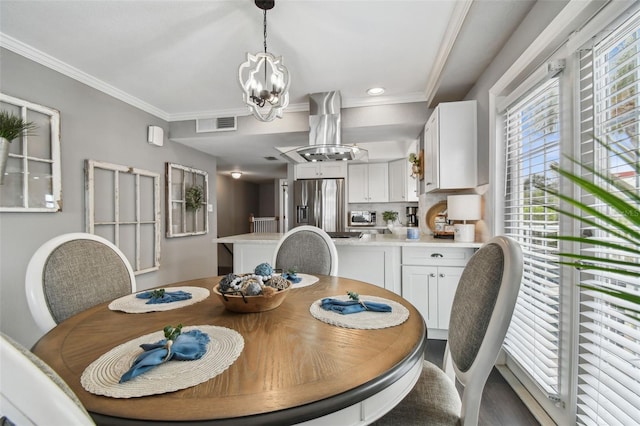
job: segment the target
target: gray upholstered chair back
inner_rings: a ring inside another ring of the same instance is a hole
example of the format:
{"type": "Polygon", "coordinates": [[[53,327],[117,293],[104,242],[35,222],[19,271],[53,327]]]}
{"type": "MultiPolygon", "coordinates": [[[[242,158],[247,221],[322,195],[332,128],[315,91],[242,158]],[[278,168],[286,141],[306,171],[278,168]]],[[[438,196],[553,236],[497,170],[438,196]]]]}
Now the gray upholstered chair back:
{"type": "Polygon", "coordinates": [[[467,371],[474,362],[485,336],[496,302],[502,282],[504,266],[504,257],[503,250],[496,244],[490,243],[481,248],[468,262],[459,281],[452,307],[449,327],[448,340],[452,360],[456,364],[460,371],[467,371]]]}
{"type": "Polygon", "coordinates": [[[55,237],[43,244],[33,255],[27,267],[25,286],[29,307],[34,320],[43,332],[47,332],[59,323],[76,314],[101,303],[106,302],[136,291],[135,275],[126,257],[119,248],[109,241],[99,236],[85,233],[70,233],[55,237]]]}
{"type": "Polygon", "coordinates": [[[73,240],[58,246],[48,257],[43,270],[43,287],[49,309],[56,322],[59,323],[76,314],[96,305],[116,298],[131,293],[131,285],[127,267],[117,254],[110,248],[101,243],[90,240],[73,240]]]}
{"type": "Polygon", "coordinates": [[[0,380],[0,415],[7,419],[12,424],[62,424],[87,425],[94,424],[89,414],[75,394],[58,374],[38,357],[26,348],[5,334],[0,333],[0,355],[2,367],[2,380],[0,380]]]}
{"type": "Polygon", "coordinates": [[[421,376],[413,390],[391,411],[374,424],[378,426],[412,425],[436,425],[477,426],[483,389],[500,351],[514,310],[522,278],[523,265],[521,248],[513,239],[503,236],[498,236],[491,239],[474,254],[467,264],[459,281],[452,305],[448,334],[448,340],[444,355],[443,369],[425,360],[421,376]],[[463,387],[461,396],[456,385],[457,380],[463,387]]]}
{"type": "Polygon", "coordinates": [[[274,254],[273,266],[277,269],[294,269],[298,272],[308,274],[337,275],[337,252],[334,243],[324,231],[316,227],[308,226],[301,226],[291,230],[281,238],[274,254]]]}
{"type": "Polygon", "coordinates": [[[329,275],[331,268],[331,259],[327,244],[318,234],[307,231],[303,231],[292,235],[282,244],[276,258],[276,263],[275,267],[284,269],[295,268],[297,272],[312,274],[318,274],[329,275]]]}

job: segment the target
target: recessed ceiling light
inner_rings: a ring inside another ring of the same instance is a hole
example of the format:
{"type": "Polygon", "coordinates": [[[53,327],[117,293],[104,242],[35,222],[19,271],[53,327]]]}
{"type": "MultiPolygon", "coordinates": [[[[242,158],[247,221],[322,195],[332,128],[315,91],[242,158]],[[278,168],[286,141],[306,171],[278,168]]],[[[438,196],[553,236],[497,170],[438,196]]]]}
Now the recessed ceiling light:
{"type": "Polygon", "coordinates": [[[231,172],[231,176],[235,179],[239,179],[242,175],[242,173],[238,171],[233,171],[235,172],[231,172]]]}
{"type": "Polygon", "coordinates": [[[375,96],[383,94],[385,91],[385,89],[381,87],[373,87],[375,88],[369,88],[366,93],[372,96],[375,96]]]}

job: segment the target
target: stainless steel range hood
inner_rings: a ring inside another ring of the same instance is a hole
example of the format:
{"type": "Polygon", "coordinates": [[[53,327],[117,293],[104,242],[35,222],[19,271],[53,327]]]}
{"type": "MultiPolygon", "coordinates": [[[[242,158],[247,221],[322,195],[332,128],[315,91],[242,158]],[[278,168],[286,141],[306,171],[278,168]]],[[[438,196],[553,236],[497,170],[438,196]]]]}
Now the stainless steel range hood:
{"type": "Polygon", "coordinates": [[[341,140],[341,95],[339,91],[314,93],[309,95],[309,146],[299,148],[283,153],[288,159],[298,163],[321,161],[335,161],[366,160],[368,152],[356,146],[342,145],[341,140]]]}

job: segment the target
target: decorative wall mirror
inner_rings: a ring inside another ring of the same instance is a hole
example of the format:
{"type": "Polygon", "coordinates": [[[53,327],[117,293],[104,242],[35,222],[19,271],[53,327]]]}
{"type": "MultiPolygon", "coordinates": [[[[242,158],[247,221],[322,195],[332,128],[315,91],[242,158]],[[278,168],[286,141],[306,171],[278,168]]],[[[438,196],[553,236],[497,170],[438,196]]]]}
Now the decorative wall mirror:
{"type": "Polygon", "coordinates": [[[62,210],[62,197],[60,154],[60,115],[59,111],[0,93],[0,110],[34,124],[35,129],[14,139],[9,143],[3,143],[0,147],[0,160],[7,156],[5,166],[1,167],[3,175],[0,181],[0,212],[57,212],[62,210]]]}
{"type": "Polygon", "coordinates": [[[120,248],[129,260],[136,275],[157,270],[160,265],[161,214],[160,205],[160,174],[131,167],[112,164],[91,160],[85,161],[86,190],[85,200],[86,208],[86,232],[104,237],[120,248]]]}
{"type": "Polygon", "coordinates": [[[172,163],[166,163],[166,202],[167,206],[166,223],[166,236],[170,238],[204,234],[208,233],[208,172],[172,163]]]}

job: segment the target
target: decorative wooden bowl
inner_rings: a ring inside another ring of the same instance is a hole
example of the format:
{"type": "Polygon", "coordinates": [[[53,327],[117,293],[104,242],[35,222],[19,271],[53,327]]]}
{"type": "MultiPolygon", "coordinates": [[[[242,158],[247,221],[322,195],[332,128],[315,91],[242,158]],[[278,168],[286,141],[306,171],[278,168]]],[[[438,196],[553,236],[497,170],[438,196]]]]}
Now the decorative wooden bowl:
{"type": "Polygon", "coordinates": [[[240,313],[251,313],[267,311],[274,309],[281,305],[291,288],[291,284],[286,288],[278,291],[269,296],[260,295],[254,296],[246,296],[231,294],[223,294],[219,292],[218,286],[214,287],[213,291],[224,305],[227,310],[240,313]]]}

